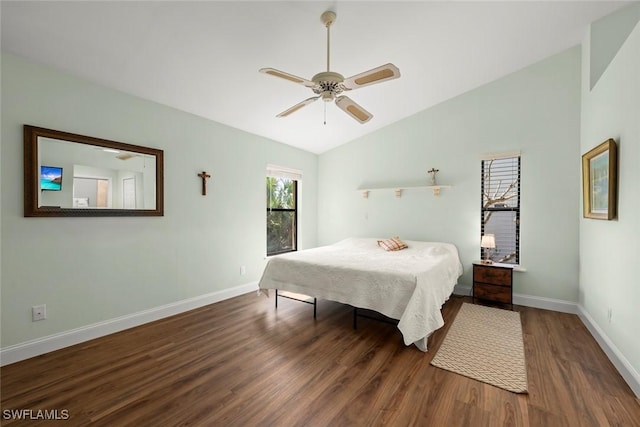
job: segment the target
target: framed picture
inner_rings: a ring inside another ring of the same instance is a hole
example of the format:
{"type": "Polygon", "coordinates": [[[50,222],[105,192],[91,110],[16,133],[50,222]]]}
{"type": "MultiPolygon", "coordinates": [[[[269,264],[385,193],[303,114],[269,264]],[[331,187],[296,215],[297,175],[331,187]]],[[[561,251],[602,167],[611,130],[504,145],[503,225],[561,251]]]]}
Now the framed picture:
{"type": "Polygon", "coordinates": [[[617,192],[617,149],[616,142],[612,139],[608,139],[582,156],[583,198],[583,217],[589,218],[610,220],[616,218],[617,192]]]}

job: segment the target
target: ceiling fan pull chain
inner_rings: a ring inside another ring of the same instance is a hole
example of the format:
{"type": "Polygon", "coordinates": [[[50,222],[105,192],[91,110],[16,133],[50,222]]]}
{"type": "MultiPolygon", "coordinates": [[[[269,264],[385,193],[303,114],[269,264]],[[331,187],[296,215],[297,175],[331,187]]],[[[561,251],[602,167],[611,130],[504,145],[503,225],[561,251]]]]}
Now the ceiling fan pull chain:
{"type": "Polygon", "coordinates": [[[324,125],[326,125],[326,105],[327,103],[325,102],[323,103],[324,107],[324,125]]]}

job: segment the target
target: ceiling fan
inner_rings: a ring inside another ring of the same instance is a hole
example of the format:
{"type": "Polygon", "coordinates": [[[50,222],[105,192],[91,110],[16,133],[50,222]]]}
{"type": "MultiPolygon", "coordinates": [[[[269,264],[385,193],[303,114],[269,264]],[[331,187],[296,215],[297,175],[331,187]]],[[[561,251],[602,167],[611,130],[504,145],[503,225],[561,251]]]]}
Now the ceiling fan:
{"type": "Polygon", "coordinates": [[[345,92],[369,85],[395,79],[400,77],[400,70],[394,65],[389,63],[365,72],[360,73],[345,79],[342,75],[336,72],[330,71],[330,26],[334,23],[337,16],[335,12],[328,10],[321,15],[321,20],[327,30],[327,70],[317,74],[309,80],[281,71],[271,68],[261,68],[259,72],[288,80],[311,89],[316,95],[305,100],[280,113],[275,117],[285,117],[321,98],[326,102],[335,101],[336,105],[356,120],[362,124],[369,121],[374,116],[347,96],[341,94],[345,92]]]}

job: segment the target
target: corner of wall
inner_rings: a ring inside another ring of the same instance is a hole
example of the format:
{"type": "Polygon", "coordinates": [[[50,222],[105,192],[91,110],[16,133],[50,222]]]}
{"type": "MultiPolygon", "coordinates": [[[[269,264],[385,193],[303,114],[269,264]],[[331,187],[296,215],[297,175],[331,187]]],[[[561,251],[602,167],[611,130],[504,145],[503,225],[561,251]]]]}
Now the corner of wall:
{"type": "Polygon", "coordinates": [[[591,334],[632,390],[636,397],[640,398],[640,374],[637,372],[629,361],[589,314],[581,305],[577,306],[578,315],[591,334]]]}
{"type": "Polygon", "coordinates": [[[608,66],[633,29],[640,19],[640,1],[635,3],[621,9],[599,20],[594,22],[590,25],[588,37],[589,43],[589,89],[593,89],[608,66]]]}
{"type": "Polygon", "coordinates": [[[640,320],[636,305],[638,271],[636,262],[640,247],[637,241],[627,237],[638,235],[640,222],[635,221],[640,202],[636,185],[640,176],[636,160],[640,151],[637,114],[640,107],[640,87],[637,83],[640,69],[640,1],[630,5],[592,24],[582,51],[592,58],[583,58],[583,75],[581,109],[581,152],[585,152],[607,138],[616,139],[622,154],[618,158],[617,218],[609,222],[580,218],[579,261],[579,285],[578,314],[593,336],[636,395],[640,398],[640,348],[634,327],[640,320]],[[601,249],[614,247],[618,248],[614,253],[601,249]]]}

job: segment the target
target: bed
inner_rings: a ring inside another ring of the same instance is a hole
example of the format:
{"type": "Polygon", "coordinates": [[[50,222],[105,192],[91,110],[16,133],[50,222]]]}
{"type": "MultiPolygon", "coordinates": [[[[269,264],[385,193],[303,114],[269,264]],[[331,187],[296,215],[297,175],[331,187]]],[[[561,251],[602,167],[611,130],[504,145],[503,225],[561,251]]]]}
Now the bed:
{"type": "Polygon", "coordinates": [[[412,241],[405,241],[409,248],[397,251],[385,251],[377,245],[378,238],[350,238],[331,245],[274,256],[269,259],[259,283],[259,292],[269,293],[268,289],[280,290],[338,302],[380,313],[389,318],[398,320],[398,328],[402,334],[405,345],[415,344],[421,351],[427,351],[427,340],[431,333],[444,325],[440,309],[452,293],[457,280],[462,274],[462,266],[455,246],[448,243],[412,241]]]}

